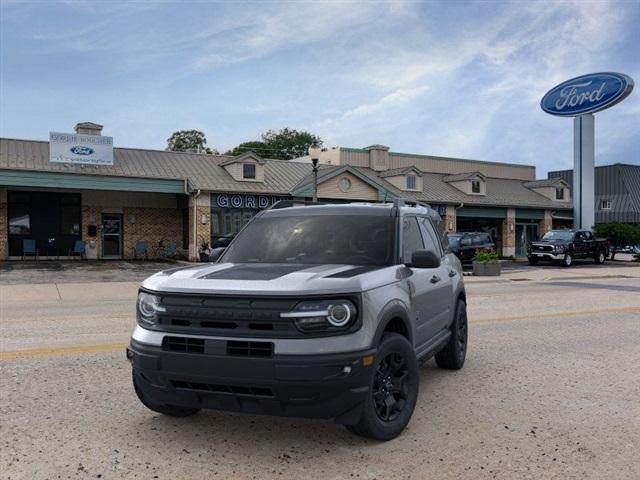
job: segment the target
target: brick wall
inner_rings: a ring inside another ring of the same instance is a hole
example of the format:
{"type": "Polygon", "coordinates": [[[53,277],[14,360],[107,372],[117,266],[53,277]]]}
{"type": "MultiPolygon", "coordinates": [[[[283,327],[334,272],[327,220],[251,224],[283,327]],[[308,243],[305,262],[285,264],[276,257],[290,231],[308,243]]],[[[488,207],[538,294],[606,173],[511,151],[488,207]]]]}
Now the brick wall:
{"type": "Polygon", "coordinates": [[[516,213],[514,208],[509,208],[507,211],[507,218],[503,220],[502,231],[502,255],[507,256],[515,256],[516,239],[515,230],[516,213]]]}
{"type": "Polygon", "coordinates": [[[136,242],[144,239],[148,242],[150,258],[155,256],[156,250],[155,248],[159,240],[163,240],[165,248],[170,241],[174,241],[179,249],[181,247],[182,239],[182,216],[181,211],[177,209],[159,208],[147,208],[125,207],[123,210],[124,237],[123,254],[124,259],[130,259],[134,258],[133,252],[136,242]]]}

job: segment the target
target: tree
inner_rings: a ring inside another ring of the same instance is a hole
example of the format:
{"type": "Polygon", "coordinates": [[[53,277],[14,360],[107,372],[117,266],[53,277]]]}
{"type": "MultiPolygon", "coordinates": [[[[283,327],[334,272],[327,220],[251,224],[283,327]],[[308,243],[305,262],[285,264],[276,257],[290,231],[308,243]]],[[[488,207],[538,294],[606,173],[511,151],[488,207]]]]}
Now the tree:
{"type": "Polygon", "coordinates": [[[263,157],[286,160],[301,157],[307,155],[310,146],[321,146],[322,142],[321,138],[306,131],[298,131],[294,129],[284,128],[278,131],[270,130],[261,135],[261,141],[256,141],[244,142],[226,153],[230,155],[237,155],[250,150],[263,157]]]}
{"type": "Polygon", "coordinates": [[[217,154],[218,152],[210,148],[206,145],[207,141],[204,132],[197,130],[181,130],[173,133],[169,139],[167,139],[167,151],[188,152],[192,152],[212,154],[217,154]]]}
{"type": "Polygon", "coordinates": [[[640,226],[632,224],[628,224],[620,222],[609,222],[611,223],[600,224],[596,225],[594,229],[596,236],[607,238],[611,245],[611,259],[614,260],[616,252],[621,247],[628,245],[635,245],[640,242],[640,226]]]}
{"type": "Polygon", "coordinates": [[[247,142],[244,142],[235,147],[231,150],[228,151],[224,154],[236,156],[251,151],[262,157],[271,157],[267,154],[268,150],[264,142],[258,141],[251,141],[247,142]]]}

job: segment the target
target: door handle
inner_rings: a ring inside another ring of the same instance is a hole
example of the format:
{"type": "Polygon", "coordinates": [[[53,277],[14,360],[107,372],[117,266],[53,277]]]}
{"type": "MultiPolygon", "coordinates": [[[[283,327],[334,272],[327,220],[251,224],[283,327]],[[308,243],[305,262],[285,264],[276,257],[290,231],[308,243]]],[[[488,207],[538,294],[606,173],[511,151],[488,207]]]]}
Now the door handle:
{"type": "Polygon", "coordinates": [[[453,277],[457,275],[457,272],[454,270],[450,270],[448,274],[449,277],[453,277]]]}
{"type": "Polygon", "coordinates": [[[430,280],[431,283],[433,284],[437,283],[442,279],[436,275],[434,275],[430,280]]]}

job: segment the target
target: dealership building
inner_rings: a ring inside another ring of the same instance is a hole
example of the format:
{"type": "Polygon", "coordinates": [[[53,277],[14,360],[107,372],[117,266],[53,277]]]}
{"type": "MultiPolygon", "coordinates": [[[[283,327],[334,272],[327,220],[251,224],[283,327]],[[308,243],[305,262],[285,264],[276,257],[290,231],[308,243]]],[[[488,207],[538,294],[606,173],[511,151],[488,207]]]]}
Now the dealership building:
{"type": "MultiPolygon", "coordinates": [[[[40,258],[66,258],[78,240],[85,242],[87,258],[108,259],[130,259],[136,257],[135,246],[142,241],[148,242],[150,257],[156,256],[161,241],[164,248],[171,243],[184,258],[196,259],[199,248],[204,244],[211,245],[233,235],[259,211],[282,199],[312,199],[314,188],[312,165],[308,158],[287,161],[266,159],[251,152],[238,156],[213,155],[130,148],[114,148],[111,137],[102,137],[102,126],[85,121],[75,126],[76,134],[51,133],[49,141],[0,138],[0,260],[22,258],[26,242],[35,243],[40,258]]],[[[570,226],[572,221],[570,181],[559,176],[536,181],[535,166],[429,156],[391,152],[386,145],[373,145],[364,149],[344,148],[325,149],[319,154],[318,199],[327,202],[361,201],[379,202],[401,197],[429,203],[440,212],[449,231],[488,231],[494,236],[500,253],[506,256],[524,256],[527,242],[554,227],[570,226]]]]}

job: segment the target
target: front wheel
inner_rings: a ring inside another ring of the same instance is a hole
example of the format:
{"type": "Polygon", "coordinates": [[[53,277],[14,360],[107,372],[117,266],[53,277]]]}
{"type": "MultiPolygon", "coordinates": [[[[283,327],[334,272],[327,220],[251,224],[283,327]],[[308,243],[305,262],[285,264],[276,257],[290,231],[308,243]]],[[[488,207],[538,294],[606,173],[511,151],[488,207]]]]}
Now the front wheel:
{"type": "Polygon", "coordinates": [[[568,267],[570,267],[571,266],[573,262],[573,258],[571,254],[570,253],[566,253],[563,260],[562,261],[563,266],[568,267]]]}
{"type": "Polygon", "coordinates": [[[466,305],[464,301],[460,299],[457,304],[454,322],[451,326],[451,335],[449,341],[442,350],[435,355],[435,359],[438,366],[443,369],[454,370],[458,370],[462,368],[466,358],[468,334],[468,324],[466,310],[466,305]]]}
{"type": "Polygon", "coordinates": [[[594,259],[596,264],[604,264],[605,260],[606,260],[606,256],[604,251],[599,251],[596,255],[594,259]]]}
{"type": "Polygon", "coordinates": [[[151,410],[164,415],[175,417],[184,417],[196,414],[201,409],[195,408],[188,408],[166,404],[159,404],[152,401],[145,395],[139,383],[138,375],[134,370],[132,374],[134,389],[141,403],[151,410]]]}
{"type": "Polygon", "coordinates": [[[381,441],[386,441],[395,438],[404,430],[410,419],[416,405],[419,387],[418,363],[412,346],[406,338],[398,334],[384,334],[372,367],[368,393],[364,402],[362,416],[357,424],[347,426],[348,430],[358,435],[381,441]]]}
{"type": "Polygon", "coordinates": [[[533,266],[537,265],[539,261],[538,258],[534,257],[528,257],[528,260],[529,264],[533,266]]]}

